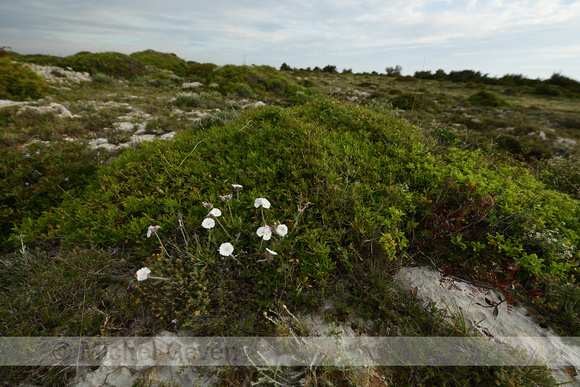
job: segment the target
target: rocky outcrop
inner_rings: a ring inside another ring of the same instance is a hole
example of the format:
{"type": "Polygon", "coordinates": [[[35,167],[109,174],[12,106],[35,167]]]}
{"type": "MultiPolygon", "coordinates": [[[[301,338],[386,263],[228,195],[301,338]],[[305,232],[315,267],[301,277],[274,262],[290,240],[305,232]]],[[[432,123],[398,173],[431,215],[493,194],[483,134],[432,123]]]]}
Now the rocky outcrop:
{"type": "Polygon", "coordinates": [[[47,105],[41,101],[37,102],[20,102],[8,100],[0,100],[0,109],[8,107],[18,106],[20,108],[17,113],[17,115],[25,114],[27,112],[33,112],[39,114],[53,114],[57,118],[69,118],[73,116],[69,110],[62,105],[57,103],[50,103],[47,105]]]}
{"type": "Polygon", "coordinates": [[[55,66],[42,66],[30,63],[25,64],[25,66],[29,67],[40,75],[44,78],[50,83],[66,83],[71,82],[75,83],[88,82],[92,82],[92,77],[86,72],[77,72],[69,68],[67,69],[55,66]]]}

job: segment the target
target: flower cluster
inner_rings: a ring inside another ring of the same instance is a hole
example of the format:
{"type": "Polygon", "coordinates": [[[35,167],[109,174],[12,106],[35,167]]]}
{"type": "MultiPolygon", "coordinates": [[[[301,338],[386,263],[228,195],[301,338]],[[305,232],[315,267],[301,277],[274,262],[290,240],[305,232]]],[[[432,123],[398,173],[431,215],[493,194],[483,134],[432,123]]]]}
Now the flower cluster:
{"type": "MultiPolygon", "coordinates": [[[[196,236],[197,250],[198,254],[204,255],[203,250],[210,254],[215,254],[215,241],[213,233],[213,229],[219,225],[230,241],[221,243],[216,251],[223,257],[231,257],[237,261],[236,257],[241,253],[234,255],[235,248],[233,243],[237,243],[239,238],[239,234],[233,238],[231,234],[232,226],[241,225],[241,219],[233,217],[230,201],[233,197],[234,193],[219,197],[227,206],[226,213],[229,213],[231,219],[225,223],[227,229],[221,221],[223,213],[211,203],[202,202],[203,207],[209,211],[201,223],[202,228],[208,231],[207,242],[202,245],[196,236]]],[[[260,210],[262,217],[263,225],[257,229],[256,234],[261,238],[260,249],[264,241],[271,241],[273,234],[283,239],[288,233],[288,227],[279,221],[269,225],[264,214],[264,209],[271,209],[271,203],[267,198],[256,198],[254,201],[254,207],[260,210]]],[[[149,278],[162,278],[148,276],[151,272],[150,268],[145,267],[136,272],[138,281],[143,281],[149,278]]],[[[157,233],[161,226],[148,226],[147,238],[153,234],[157,237],[164,252],[169,255],[157,233]]],[[[179,213],[178,220],[178,228],[182,233],[187,245],[190,240],[186,233],[182,217],[179,213]]],[[[272,249],[280,242],[276,242],[272,248],[265,248],[264,254],[270,259],[278,253],[272,249]]],[[[237,184],[232,184],[233,190],[237,195],[244,187],[237,184]]],[[[265,260],[259,260],[256,262],[262,262],[265,260]]]]}

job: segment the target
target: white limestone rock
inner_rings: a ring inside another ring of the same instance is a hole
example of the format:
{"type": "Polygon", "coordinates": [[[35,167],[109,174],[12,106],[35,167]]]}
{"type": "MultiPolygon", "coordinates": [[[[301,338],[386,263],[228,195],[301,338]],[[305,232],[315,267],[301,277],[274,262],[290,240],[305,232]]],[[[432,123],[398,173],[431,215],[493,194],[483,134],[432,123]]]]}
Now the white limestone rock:
{"type": "MultiPolygon", "coordinates": [[[[560,366],[573,366],[580,370],[580,347],[567,345],[549,328],[542,328],[536,324],[532,317],[526,316],[528,311],[525,307],[515,306],[509,314],[506,303],[500,304],[498,316],[494,319],[491,308],[485,308],[476,304],[486,305],[485,296],[492,301],[498,302],[493,293],[488,295],[478,292],[477,287],[461,282],[456,282],[457,287],[440,286],[440,275],[438,271],[424,267],[407,267],[400,270],[394,278],[402,288],[411,291],[417,287],[417,296],[425,303],[434,302],[438,308],[446,311],[448,307],[455,313],[460,310],[472,326],[477,326],[477,331],[494,337],[511,338],[517,339],[517,344],[529,354],[536,353],[546,361],[552,361],[559,365],[553,375],[557,380],[566,382],[570,380],[560,366]],[[559,353],[558,358],[553,360],[549,356],[555,353],[559,353]]],[[[580,382],[580,375],[575,379],[580,382]]]]}

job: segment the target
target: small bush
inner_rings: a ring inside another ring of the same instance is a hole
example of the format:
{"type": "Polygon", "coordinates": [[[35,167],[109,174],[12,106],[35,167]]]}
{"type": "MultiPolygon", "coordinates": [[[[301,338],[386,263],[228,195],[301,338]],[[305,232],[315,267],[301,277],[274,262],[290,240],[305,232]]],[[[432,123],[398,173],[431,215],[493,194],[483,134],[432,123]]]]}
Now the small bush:
{"type": "Polygon", "coordinates": [[[95,73],[92,77],[94,83],[102,84],[105,85],[109,85],[114,83],[114,78],[106,74],[98,72],[99,73],[95,73]]]}
{"type": "Polygon", "coordinates": [[[93,75],[101,73],[118,78],[130,79],[137,76],[146,74],[145,66],[139,61],[127,55],[121,53],[113,52],[97,53],[81,52],[74,55],[67,57],[60,65],[64,67],[70,67],[79,72],[87,72],[93,75]]]}
{"type": "Polygon", "coordinates": [[[13,63],[9,56],[2,56],[0,59],[0,99],[6,99],[20,101],[43,98],[48,90],[48,86],[45,79],[29,68],[17,63],[13,63]]]}
{"type": "Polygon", "coordinates": [[[190,69],[186,62],[172,53],[171,54],[159,52],[152,50],[147,50],[145,51],[137,52],[130,54],[130,57],[139,61],[146,66],[153,66],[159,69],[169,70],[180,76],[186,76],[190,69]]]}
{"type": "Polygon", "coordinates": [[[31,55],[23,55],[20,59],[20,61],[28,63],[32,63],[43,66],[54,66],[58,65],[63,62],[64,58],[50,55],[36,54],[31,55]]]}
{"type": "Polygon", "coordinates": [[[388,101],[396,108],[411,111],[424,110],[422,111],[438,110],[439,108],[432,100],[425,95],[420,93],[400,93],[388,101]]]}
{"type": "Polygon", "coordinates": [[[559,97],[563,95],[563,91],[561,87],[559,86],[554,85],[550,84],[541,84],[534,88],[533,93],[537,95],[555,97],[559,97]]]}
{"type": "Polygon", "coordinates": [[[326,65],[322,70],[322,72],[330,73],[332,74],[336,74],[338,73],[337,66],[333,65],[326,65]]]}
{"type": "Polygon", "coordinates": [[[219,89],[223,94],[231,93],[243,96],[251,96],[250,92],[261,96],[296,97],[297,92],[301,90],[301,87],[271,66],[244,66],[226,65],[213,71],[208,80],[210,82],[215,82],[219,84],[219,89]]]}
{"type": "Polygon", "coordinates": [[[494,107],[511,106],[511,104],[503,99],[495,93],[486,90],[482,90],[470,96],[467,100],[473,103],[480,105],[494,107]]]}
{"type": "Polygon", "coordinates": [[[194,61],[187,62],[188,68],[189,66],[188,74],[195,77],[200,80],[204,80],[211,75],[211,74],[218,66],[212,63],[199,63],[194,61]]]}

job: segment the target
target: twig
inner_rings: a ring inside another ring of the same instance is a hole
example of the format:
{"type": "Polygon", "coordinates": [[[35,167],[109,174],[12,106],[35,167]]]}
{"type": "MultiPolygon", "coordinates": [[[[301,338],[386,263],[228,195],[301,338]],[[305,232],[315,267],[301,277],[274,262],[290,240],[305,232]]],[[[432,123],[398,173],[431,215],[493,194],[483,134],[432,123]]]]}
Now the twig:
{"type": "Polygon", "coordinates": [[[186,159],[192,154],[200,143],[204,141],[204,139],[203,139],[201,140],[200,140],[190,152],[182,161],[179,165],[180,168],[181,166],[186,159]]]}

